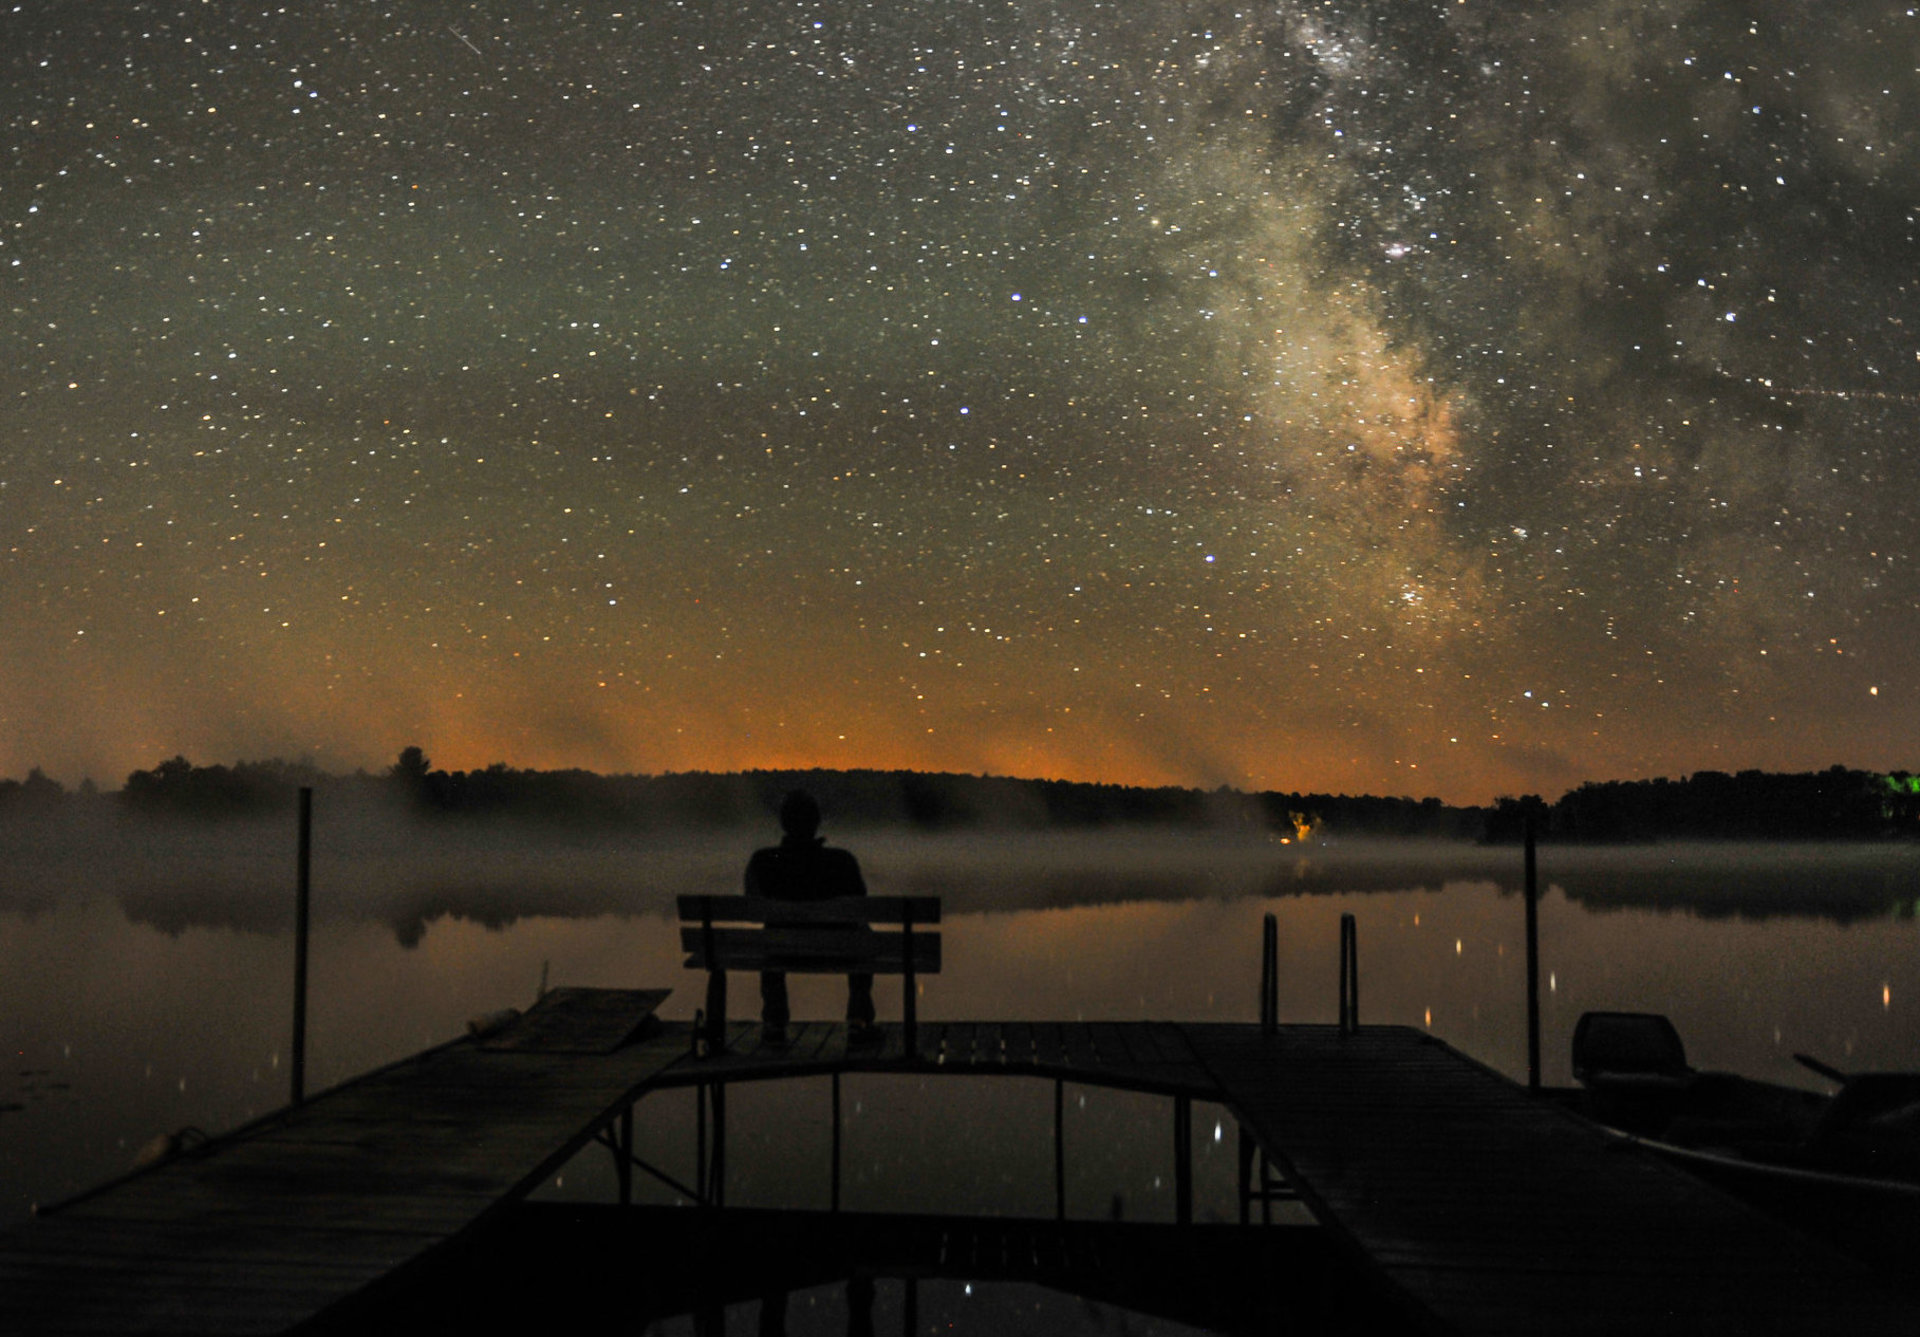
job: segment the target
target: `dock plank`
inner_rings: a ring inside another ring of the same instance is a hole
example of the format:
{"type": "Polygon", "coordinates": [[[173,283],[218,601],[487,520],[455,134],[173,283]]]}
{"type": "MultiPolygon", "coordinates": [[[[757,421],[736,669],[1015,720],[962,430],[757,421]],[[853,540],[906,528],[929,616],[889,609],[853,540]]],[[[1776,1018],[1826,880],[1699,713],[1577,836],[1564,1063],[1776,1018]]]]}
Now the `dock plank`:
{"type": "Polygon", "coordinates": [[[1421,1032],[1399,1027],[1368,1028],[1344,1037],[1333,1027],[1288,1026],[1269,1039],[1253,1027],[1197,1024],[1183,1027],[1186,1039],[1219,1082],[1224,1099],[1279,1163],[1318,1217],[1407,1299],[1449,1331],[1474,1334],[1912,1332],[1913,1304],[1877,1284],[1865,1270],[1541,1100],[1421,1032]]]}
{"type": "Polygon", "coordinates": [[[390,1065],[145,1171],[60,1205],[26,1225],[0,1233],[0,1331],[47,1333],[133,1332],[278,1333],[343,1303],[464,1234],[497,1208],[530,1192],[686,1050],[685,1034],[663,1034],[605,1051],[610,1032],[640,1028],[658,1000],[658,990],[621,1001],[594,990],[580,1009],[581,1035],[570,1038],[564,1018],[545,1017],[524,1048],[486,1049],[466,1040],[390,1065]]]}

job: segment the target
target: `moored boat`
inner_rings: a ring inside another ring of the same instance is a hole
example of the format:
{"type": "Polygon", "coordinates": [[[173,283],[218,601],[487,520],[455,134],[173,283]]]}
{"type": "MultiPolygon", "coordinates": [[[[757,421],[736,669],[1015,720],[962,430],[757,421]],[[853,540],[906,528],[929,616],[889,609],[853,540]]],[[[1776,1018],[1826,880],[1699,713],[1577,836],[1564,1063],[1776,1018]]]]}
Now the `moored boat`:
{"type": "Polygon", "coordinates": [[[1917,1285],[1910,1268],[1914,1244],[1920,1240],[1920,1073],[1846,1073],[1807,1056],[1795,1055],[1803,1064],[1841,1087],[1833,1096],[1689,1066],[1678,1032],[1665,1016],[1649,1013],[1593,1012],[1582,1015],[1573,1035],[1573,1069],[1581,1090],[1569,1094],[1584,1113],[1647,1150],[1806,1233],[1869,1263],[1910,1288],[1917,1285]]]}

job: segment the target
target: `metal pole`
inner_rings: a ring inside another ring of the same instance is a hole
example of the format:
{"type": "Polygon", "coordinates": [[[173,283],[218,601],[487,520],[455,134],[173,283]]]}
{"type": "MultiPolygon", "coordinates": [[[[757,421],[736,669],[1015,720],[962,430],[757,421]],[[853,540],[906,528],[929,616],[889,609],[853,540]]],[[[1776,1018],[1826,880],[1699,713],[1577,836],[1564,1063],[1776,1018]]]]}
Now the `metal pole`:
{"type": "Polygon", "coordinates": [[[304,1101],[304,1078],[308,976],[312,803],[313,789],[305,786],[299,788],[293,1022],[291,1065],[291,1104],[298,1105],[304,1101]]]}
{"type": "Polygon", "coordinates": [[[632,1182],[634,1119],[633,1108],[630,1104],[622,1113],[618,1122],[615,1156],[620,1205],[624,1207],[632,1204],[632,1182]]]}
{"type": "Polygon", "coordinates": [[[699,1190],[699,1195],[703,1206],[709,1199],[709,1184],[707,1171],[708,1159],[708,1135],[707,1114],[708,1096],[707,1083],[701,1081],[696,1088],[696,1126],[697,1130],[695,1183],[699,1190]]]}
{"type": "Polygon", "coordinates": [[[1243,1124],[1238,1131],[1238,1169],[1237,1182],[1239,1205],[1239,1224],[1245,1226],[1250,1225],[1251,1183],[1254,1155],[1254,1140],[1243,1124]]]}
{"type": "Polygon", "coordinates": [[[1054,1181],[1056,1204],[1056,1220],[1066,1220],[1066,1184],[1064,1168],[1064,1080],[1056,1079],[1054,1086],[1054,1181]]]}
{"type": "Polygon", "coordinates": [[[837,1213],[841,1210],[842,1150],[842,1108],[841,1073],[835,1072],[831,1077],[832,1129],[831,1166],[831,1189],[830,1210],[837,1213]]]}
{"type": "Polygon", "coordinates": [[[1541,1084],[1540,1057],[1540,1023],[1538,949],[1538,894],[1535,827],[1530,815],[1524,823],[1524,880],[1528,1067],[1528,1090],[1538,1092],[1541,1084]]]}
{"type": "Polygon", "coordinates": [[[1263,918],[1260,1008],[1260,1021],[1264,1035],[1271,1036],[1277,1033],[1277,921],[1275,915],[1268,913],[1263,918]]]}
{"type": "Polygon", "coordinates": [[[1192,1182],[1192,1133],[1191,1100],[1185,1096],[1177,1096],[1174,1107],[1175,1175],[1176,1185],[1176,1222],[1183,1225],[1192,1224],[1193,1187],[1192,1182]]]}
{"type": "Polygon", "coordinates": [[[1339,1028],[1342,1033],[1357,1031],[1359,1027],[1358,1012],[1359,989],[1357,955],[1357,922],[1353,914],[1342,914],[1341,921],[1339,984],[1340,991],[1339,1028]]]}
{"type": "Polygon", "coordinates": [[[1261,1213],[1263,1226],[1270,1226],[1272,1222],[1272,1186],[1271,1166],[1267,1151],[1263,1146],[1258,1155],[1259,1182],[1261,1194],[1261,1213]]]}
{"type": "Polygon", "coordinates": [[[910,902],[903,916],[903,950],[904,960],[903,983],[903,1056],[910,1065],[917,1060],[917,981],[914,964],[914,945],[912,912],[910,902]]]}
{"type": "Polygon", "coordinates": [[[1360,985],[1359,980],[1357,938],[1357,919],[1349,916],[1348,952],[1349,956],[1349,1007],[1351,1027],[1356,1033],[1360,1027],[1359,1012],[1360,985]]]}
{"type": "Polygon", "coordinates": [[[712,1183],[708,1198],[716,1208],[724,1207],[725,1168],[726,1102],[726,1083],[720,1082],[714,1085],[712,1100],[714,1123],[711,1162],[712,1183]]]}

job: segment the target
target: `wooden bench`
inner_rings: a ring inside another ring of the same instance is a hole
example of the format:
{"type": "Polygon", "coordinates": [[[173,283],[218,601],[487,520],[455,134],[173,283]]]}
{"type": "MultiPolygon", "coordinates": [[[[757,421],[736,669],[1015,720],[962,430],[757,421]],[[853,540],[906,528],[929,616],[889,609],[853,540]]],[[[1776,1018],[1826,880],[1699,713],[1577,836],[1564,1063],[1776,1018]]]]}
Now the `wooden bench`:
{"type": "Polygon", "coordinates": [[[917,976],[940,972],[940,935],[925,928],[941,922],[938,897],[849,897],[815,901],[790,901],[751,897],[690,895],[677,897],[687,968],[709,971],[707,1033],[711,1053],[725,1049],[726,974],[729,970],[825,974],[895,974],[903,976],[903,1022],[905,1053],[915,1053],[917,976]],[[876,931],[871,925],[899,925],[898,931],[876,931]]]}

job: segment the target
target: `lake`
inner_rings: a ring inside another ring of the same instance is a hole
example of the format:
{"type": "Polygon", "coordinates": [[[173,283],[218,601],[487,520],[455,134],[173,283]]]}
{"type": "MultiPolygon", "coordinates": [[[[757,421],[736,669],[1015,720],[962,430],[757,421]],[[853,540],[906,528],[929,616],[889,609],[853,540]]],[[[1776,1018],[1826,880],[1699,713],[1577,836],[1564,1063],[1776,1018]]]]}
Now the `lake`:
{"type": "MultiPolygon", "coordinates": [[[[1362,1021],[1422,1026],[1510,1077],[1525,1078],[1523,917],[1519,850],[1380,842],[1281,843],[1262,832],[1139,831],[1062,834],[836,833],[862,860],[873,892],[942,895],[945,972],[924,980],[923,1019],[1255,1019],[1260,922],[1279,919],[1281,1019],[1334,1020],[1339,916],[1358,919],[1362,1021]]],[[[0,1208],[10,1220],[121,1171],[154,1134],[191,1125],[215,1133],[284,1103],[288,1086],[293,840],[287,823],[170,828],[128,822],[5,834],[0,925],[0,1208]]],[[[1920,1068],[1920,927],[1913,916],[1920,852],[1908,846],[1698,846],[1540,850],[1544,1078],[1565,1084],[1572,1023],[1586,1009],[1654,1010],[1674,1018],[1696,1066],[1821,1088],[1791,1057],[1802,1050],[1848,1070],[1920,1068]]],[[[703,978],[681,968],[673,895],[731,891],[758,833],[603,838],[362,823],[335,830],[323,818],[316,837],[308,1086],[314,1091],[460,1032],[471,1015],[531,1002],[541,984],[674,988],[664,1015],[691,1017],[703,978]]],[[[1048,1215],[1052,1210],[1050,1083],[871,1076],[846,1080],[848,1208],[1048,1215]]],[[[1071,1213],[1169,1221],[1173,1196],[1165,1101],[1070,1086],[1067,1131],[1071,1213]]],[[[730,1203],[811,1208],[826,1203],[826,1081],[743,1087],[732,1106],[730,1203]]],[[[1234,1126],[1223,1110],[1196,1108],[1196,1206],[1201,1219],[1233,1215],[1234,1126]]],[[[641,1153],[691,1178],[691,1095],[652,1096],[639,1110],[641,1153]]],[[[597,1150],[562,1170],[542,1196],[608,1200],[613,1176],[597,1150]]],[[[795,978],[796,1016],[837,1017],[843,981],[795,978]]],[[[883,1017],[898,1017],[897,981],[876,987],[883,1017]]],[[[736,1010],[752,1008],[753,981],[738,979],[736,1010]]],[[[672,1192],[643,1178],[643,1200],[672,1201],[672,1192]]]]}

